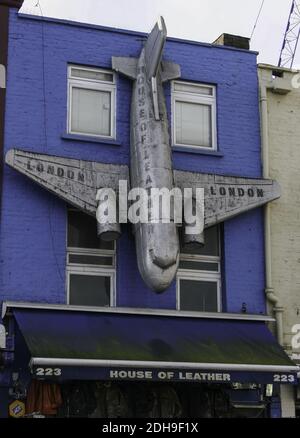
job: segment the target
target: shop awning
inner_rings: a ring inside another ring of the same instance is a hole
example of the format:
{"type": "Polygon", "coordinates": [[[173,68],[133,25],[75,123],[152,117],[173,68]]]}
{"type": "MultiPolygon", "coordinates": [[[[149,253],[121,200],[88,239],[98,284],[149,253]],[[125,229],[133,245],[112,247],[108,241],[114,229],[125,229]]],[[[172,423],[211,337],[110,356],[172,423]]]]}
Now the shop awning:
{"type": "Polygon", "coordinates": [[[235,317],[215,316],[210,318],[197,316],[175,316],[176,312],[160,315],[154,312],[130,311],[106,309],[95,311],[87,311],[76,309],[66,310],[66,306],[61,309],[57,308],[10,308],[30,352],[32,373],[40,378],[67,379],[164,380],[208,382],[296,383],[298,369],[285,353],[267,327],[264,320],[256,319],[243,319],[241,315],[235,317]]]}

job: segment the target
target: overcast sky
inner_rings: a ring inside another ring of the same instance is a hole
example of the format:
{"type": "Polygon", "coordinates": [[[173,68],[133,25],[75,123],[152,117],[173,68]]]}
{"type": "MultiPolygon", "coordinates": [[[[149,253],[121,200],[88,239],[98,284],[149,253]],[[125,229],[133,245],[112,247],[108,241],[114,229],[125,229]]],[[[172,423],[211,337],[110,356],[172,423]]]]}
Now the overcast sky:
{"type": "MultiPolygon", "coordinates": [[[[193,40],[205,42],[213,42],[221,33],[225,32],[250,37],[262,0],[39,0],[43,15],[114,27],[118,27],[149,32],[159,15],[164,15],[168,30],[168,35],[193,40]]],[[[277,65],[284,34],[286,28],[292,0],[265,0],[264,6],[251,43],[251,48],[260,52],[259,62],[269,63],[277,65]]],[[[25,0],[21,12],[40,15],[40,9],[37,5],[38,0],[25,0]]],[[[294,67],[300,67],[300,47],[295,60],[294,67]]]]}

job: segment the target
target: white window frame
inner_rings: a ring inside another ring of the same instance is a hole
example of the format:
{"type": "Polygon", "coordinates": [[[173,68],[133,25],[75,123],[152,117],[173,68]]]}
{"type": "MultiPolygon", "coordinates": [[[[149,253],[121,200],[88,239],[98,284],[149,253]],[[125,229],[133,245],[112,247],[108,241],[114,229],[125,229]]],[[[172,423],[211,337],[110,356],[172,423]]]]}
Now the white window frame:
{"type": "Polygon", "coordinates": [[[77,135],[107,139],[113,140],[116,139],[116,110],[117,106],[116,99],[116,77],[115,73],[109,70],[90,68],[85,67],[76,65],[68,65],[68,95],[67,118],[67,130],[68,134],[77,135]],[[108,136],[88,133],[76,131],[72,131],[71,127],[72,109],[72,88],[78,88],[90,90],[109,92],[111,96],[111,110],[110,119],[111,123],[110,130],[111,134],[108,136]],[[72,76],[72,68],[73,68],[85,71],[108,74],[111,74],[113,78],[112,82],[82,78],[72,76]]]}
{"type": "Polygon", "coordinates": [[[109,269],[115,269],[115,254],[113,251],[109,250],[100,250],[98,251],[93,249],[89,250],[90,249],[71,248],[67,248],[67,266],[73,266],[71,267],[82,266],[86,266],[91,268],[100,267],[104,269],[108,268],[109,269]],[[69,256],[71,255],[82,256],[82,255],[93,256],[99,257],[112,258],[112,265],[100,265],[84,263],[73,263],[69,262],[69,256]],[[100,251],[104,251],[101,254],[100,251]]]}
{"type": "MultiPolygon", "coordinates": [[[[66,282],[67,300],[67,304],[70,305],[70,275],[72,274],[110,277],[111,281],[110,298],[110,307],[116,307],[116,242],[113,242],[114,246],[112,250],[105,249],[91,248],[71,247],[67,246],[68,238],[68,231],[66,232],[66,245],[67,249],[66,254],[66,282]],[[75,263],[69,263],[69,254],[80,255],[86,255],[95,256],[112,257],[112,266],[106,265],[108,266],[100,265],[101,266],[75,263]]],[[[68,213],[67,215],[66,224],[66,229],[68,230],[68,213]]],[[[82,305],[79,307],[84,307],[91,308],[91,306],[86,305],[82,305]]],[[[71,208],[68,210],[75,210],[71,208]]]]}
{"type": "Polygon", "coordinates": [[[210,256],[193,254],[181,253],[180,256],[180,261],[189,261],[193,262],[217,264],[218,266],[218,271],[210,271],[191,269],[183,269],[179,268],[177,273],[176,280],[176,308],[178,311],[182,310],[180,307],[180,280],[209,281],[213,282],[217,284],[217,312],[220,313],[222,312],[222,282],[221,259],[221,252],[220,231],[220,227],[218,231],[219,239],[218,248],[219,256],[210,256]]]}
{"type": "MultiPolygon", "coordinates": [[[[67,278],[67,304],[70,305],[70,275],[81,275],[90,276],[109,277],[111,286],[110,291],[110,305],[106,307],[116,307],[116,296],[115,292],[116,288],[116,275],[115,270],[95,267],[93,268],[88,265],[73,265],[75,266],[68,265],[66,270],[67,278]]],[[[84,305],[79,306],[84,307],[90,308],[92,306],[84,305]]],[[[98,306],[93,306],[96,307],[98,306]]]]}
{"type": "Polygon", "coordinates": [[[172,122],[172,142],[173,146],[192,149],[198,150],[215,151],[217,150],[217,114],[216,91],[216,86],[198,83],[182,81],[172,81],[171,92],[172,96],[171,100],[172,122]],[[212,145],[213,146],[209,147],[198,145],[180,144],[182,143],[177,142],[176,135],[176,102],[192,103],[201,104],[207,105],[211,107],[212,145]],[[212,90],[212,95],[202,95],[191,92],[183,91],[175,91],[175,84],[190,85],[201,88],[207,88],[212,90]]]}

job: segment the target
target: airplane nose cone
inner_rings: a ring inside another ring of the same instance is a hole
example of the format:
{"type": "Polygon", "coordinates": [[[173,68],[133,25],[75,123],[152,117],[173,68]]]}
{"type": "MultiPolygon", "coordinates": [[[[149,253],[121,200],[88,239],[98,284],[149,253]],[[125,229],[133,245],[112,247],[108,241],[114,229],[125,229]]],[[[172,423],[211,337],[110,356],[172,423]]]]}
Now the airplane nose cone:
{"type": "Polygon", "coordinates": [[[174,265],[164,270],[160,268],[152,262],[146,265],[140,266],[139,262],[139,269],[143,279],[149,288],[157,293],[161,293],[168,289],[171,284],[175,278],[178,267],[178,260],[174,265]]]}
{"type": "Polygon", "coordinates": [[[159,224],[152,227],[146,224],[141,226],[136,233],[136,244],[138,265],[140,273],[145,283],[155,292],[160,293],[168,289],[175,277],[177,272],[179,261],[179,241],[176,226],[173,224],[159,224]]]}

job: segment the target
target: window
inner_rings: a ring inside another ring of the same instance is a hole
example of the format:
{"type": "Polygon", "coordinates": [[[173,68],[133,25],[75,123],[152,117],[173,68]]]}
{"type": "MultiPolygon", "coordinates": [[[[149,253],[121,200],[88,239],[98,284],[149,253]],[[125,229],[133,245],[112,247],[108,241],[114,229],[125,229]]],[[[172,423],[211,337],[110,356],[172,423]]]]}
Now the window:
{"type": "Polygon", "coordinates": [[[194,148],[204,148],[210,150],[217,150],[216,119],[216,90],[214,86],[203,85],[194,83],[181,82],[175,81],[172,86],[172,114],[173,136],[173,144],[176,146],[186,146],[194,148]]]}
{"type": "Polygon", "coordinates": [[[205,230],[205,243],[204,247],[190,245],[183,247],[181,251],[179,269],[177,275],[177,309],[187,311],[210,312],[221,312],[221,277],[220,256],[219,231],[219,227],[213,227],[205,230]]]}
{"type": "Polygon", "coordinates": [[[115,75],[110,71],[73,66],[69,66],[68,71],[68,84],[69,88],[68,105],[68,133],[101,137],[115,138],[115,102],[116,96],[115,75]]]}
{"type": "Polygon", "coordinates": [[[67,254],[67,278],[68,304],[73,305],[102,307],[115,305],[114,293],[115,291],[115,243],[101,241],[97,236],[97,226],[96,219],[76,210],[70,209],[68,213],[67,254]]]}

